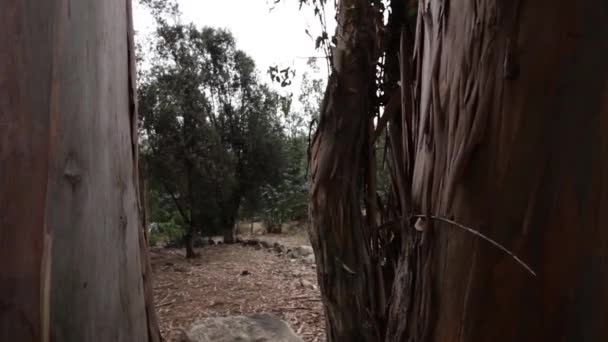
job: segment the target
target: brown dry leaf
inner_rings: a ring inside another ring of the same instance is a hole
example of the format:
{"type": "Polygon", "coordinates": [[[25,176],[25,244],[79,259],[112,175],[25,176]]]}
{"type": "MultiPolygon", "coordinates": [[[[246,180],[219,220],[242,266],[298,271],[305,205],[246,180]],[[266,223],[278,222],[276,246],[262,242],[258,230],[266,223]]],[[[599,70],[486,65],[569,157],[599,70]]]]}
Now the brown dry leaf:
{"type": "MultiPolygon", "coordinates": [[[[150,253],[153,267],[155,300],[162,335],[168,341],[176,341],[182,328],[186,330],[197,320],[208,317],[236,315],[266,312],[279,316],[291,325],[305,341],[324,341],[324,321],[321,301],[313,265],[307,265],[299,260],[292,260],[279,256],[270,249],[257,250],[251,247],[236,245],[219,245],[206,247],[196,251],[202,256],[194,261],[185,260],[183,250],[153,249],[150,253]],[[249,274],[242,276],[243,270],[249,270],[249,274]]],[[[287,236],[283,242],[280,236],[272,236],[264,239],[271,245],[276,242],[289,246],[303,245],[302,240],[290,240],[287,236]]]]}

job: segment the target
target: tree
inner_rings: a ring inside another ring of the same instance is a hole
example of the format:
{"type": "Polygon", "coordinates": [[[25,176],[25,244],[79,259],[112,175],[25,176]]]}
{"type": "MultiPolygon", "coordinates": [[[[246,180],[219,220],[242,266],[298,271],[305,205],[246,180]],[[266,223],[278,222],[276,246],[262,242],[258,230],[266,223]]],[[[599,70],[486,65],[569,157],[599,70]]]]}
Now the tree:
{"type": "Polygon", "coordinates": [[[184,25],[177,19],[170,23],[166,17],[165,7],[172,13],[178,9],[169,4],[153,2],[150,6],[155,11],[158,27],[151,69],[142,79],[140,87],[143,140],[142,147],[148,161],[149,176],[159,193],[167,195],[188,227],[186,236],[187,256],[194,257],[192,241],[194,233],[203,230],[207,233],[223,232],[226,242],[233,242],[235,222],[242,200],[265,184],[270,184],[276,179],[283,162],[281,152],[283,133],[278,117],[279,99],[278,95],[257,81],[255,65],[252,59],[236,48],[234,39],[228,31],[209,28],[199,29],[192,24],[184,25]]]}
{"type": "Polygon", "coordinates": [[[160,341],[151,292],[145,235],[140,222],[137,179],[137,110],[135,98],[133,50],[130,1],[83,1],[68,3],[61,1],[9,1],[0,2],[1,29],[0,78],[3,95],[0,99],[0,134],[3,138],[0,150],[2,169],[0,173],[0,255],[3,261],[0,267],[0,341],[83,341],[160,341]]]}
{"type": "Polygon", "coordinates": [[[488,0],[467,3],[432,0],[413,4],[399,0],[390,1],[387,24],[383,23],[384,6],[378,1],[340,0],[333,67],[312,149],[311,174],[312,239],[327,320],[328,341],[502,341],[605,340],[608,330],[600,321],[606,310],[603,300],[608,279],[600,261],[608,256],[606,218],[601,212],[606,205],[603,168],[608,164],[608,141],[601,136],[608,118],[607,99],[608,12],[600,1],[505,2],[488,0]],[[392,191],[385,201],[378,201],[375,147],[380,136],[386,138],[392,191]]]}
{"type": "Polygon", "coordinates": [[[285,160],[284,164],[279,173],[279,177],[275,184],[268,184],[263,186],[259,194],[254,194],[254,198],[248,198],[247,205],[258,209],[253,211],[258,213],[266,223],[267,231],[273,233],[280,233],[283,222],[306,219],[308,208],[308,190],[307,173],[308,155],[307,151],[311,133],[314,123],[318,121],[318,113],[323,95],[324,80],[316,75],[319,70],[315,59],[308,59],[307,67],[299,79],[300,87],[296,102],[293,95],[286,86],[291,84],[292,79],[295,78],[295,70],[285,68],[281,70],[277,67],[270,67],[269,73],[273,81],[284,87],[286,93],[280,97],[283,125],[286,136],[282,144],[282,154],[285,160]],[[280,76],[276,76],[275,72],[279,72],[280,76]],[[282,75],[279,71],[285,71],[282,75]]]}

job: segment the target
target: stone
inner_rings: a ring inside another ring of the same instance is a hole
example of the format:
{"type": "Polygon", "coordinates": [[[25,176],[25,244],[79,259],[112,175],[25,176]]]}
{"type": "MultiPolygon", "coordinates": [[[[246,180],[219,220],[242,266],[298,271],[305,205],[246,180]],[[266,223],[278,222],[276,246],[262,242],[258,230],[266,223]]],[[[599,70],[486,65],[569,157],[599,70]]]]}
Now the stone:
{"type": "Polygon", "coordinates": [[[303,340],[297,336],[287,323],[272,314],[254,314],[246,316],[237,316],[208,318],[194,323],[190,330],[182,334],[180,342],[302,342],[303,340]]]}
{"type": "Polygon", "coordinates": [[[250,246],[255,246],[259,244],[259,240],[255,239],[249,239],[244,241],[244,244],[250,246]]]}
{"type": "Polygon", "coordinates": [[[309,255],[303,258],[303,262],[306,264],[315,264],[316,261],[315,258],[314,254],[310,255],[309,255]]]}
{"type": "Polygon", "coordinates": [[[287,255],[291,258],[295,259],[306,258],[310,256],[314,256],[313,250],[312,247],[308,246],[297,246],[287,251],[287,255]]]}
{"type": "Polygon", "coordinates": [[[277,243],[276,242],[273,246],[273,250],[274,249],[276,253],[281,254],[283,254],[285,251],[285,247],[277,243]]]}

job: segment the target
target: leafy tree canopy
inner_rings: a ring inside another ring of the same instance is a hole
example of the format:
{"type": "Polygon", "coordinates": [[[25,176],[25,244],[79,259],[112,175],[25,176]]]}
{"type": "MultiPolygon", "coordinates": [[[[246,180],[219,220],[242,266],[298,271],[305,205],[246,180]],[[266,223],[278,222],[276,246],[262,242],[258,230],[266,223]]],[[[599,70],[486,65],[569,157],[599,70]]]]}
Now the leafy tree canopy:
{"type": "Polygon", "coordinates": [[[233,226],[241,200],[262,186],[277,180],[285,163],[282,148],[285,136],[279,116],[280,96],[258,81],[254,61],[243,52],[237,49],[233,36],[226,30],[207,28],[200,29],[191,24],[169,21],[163,8],[176,9],[170,3],[149,1],[158,25],[148,71],[142,76],[139,88],[142,139],[142,149],[152,185],[161,190],[158,196],[165,196],[183,219],[193,229],[205,229],[213,233],[233,226]]]}

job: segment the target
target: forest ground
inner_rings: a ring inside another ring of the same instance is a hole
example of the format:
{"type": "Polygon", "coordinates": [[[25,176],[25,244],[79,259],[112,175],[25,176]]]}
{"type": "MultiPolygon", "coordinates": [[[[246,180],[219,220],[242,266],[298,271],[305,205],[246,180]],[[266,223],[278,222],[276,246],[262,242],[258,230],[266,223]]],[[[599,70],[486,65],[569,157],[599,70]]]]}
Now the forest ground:
{"type": "MultiPolygon", "coordinates": [[[[263,248],[259,249],[238,244],[226,245],[221,244],[197,249],[200,258],[186,261],[184,251],[176,249],[153,248],[150,252],[154,278],[154,295],[162,336],[169,342],[177,341],[182,329],[187,329],[197,320],[208,317],[217,317],[265,312],[274,314],[288,322],[297,334],[307,341],[323,341],[324,325],[322,309],[314,265],[307,264],[298,259],[292,259],[263,248]]],[[[255,236],[272,243],[279,242],[287,246],[301,245],[308,242],[300,236],[286,235],[262,236],[255,236]]]]}

